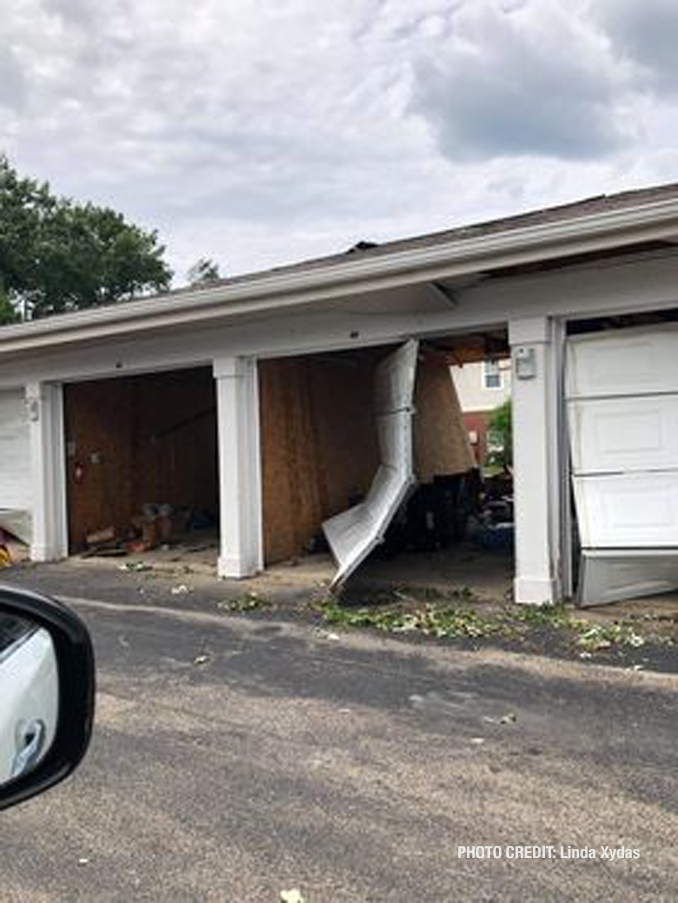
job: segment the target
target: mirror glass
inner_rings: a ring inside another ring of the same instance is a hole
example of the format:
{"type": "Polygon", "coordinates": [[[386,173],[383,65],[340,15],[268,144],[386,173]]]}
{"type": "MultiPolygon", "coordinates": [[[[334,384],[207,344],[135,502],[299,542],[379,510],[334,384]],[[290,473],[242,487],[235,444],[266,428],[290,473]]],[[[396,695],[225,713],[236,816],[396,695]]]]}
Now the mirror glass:
{"type": "Polygon", "coordinates": [[[47,753],[54,739],[58,720],[59,690],[57,663],[52,639],[48,631],[27,619],[0,612],[0,786],[34,770],[47,753]]]}

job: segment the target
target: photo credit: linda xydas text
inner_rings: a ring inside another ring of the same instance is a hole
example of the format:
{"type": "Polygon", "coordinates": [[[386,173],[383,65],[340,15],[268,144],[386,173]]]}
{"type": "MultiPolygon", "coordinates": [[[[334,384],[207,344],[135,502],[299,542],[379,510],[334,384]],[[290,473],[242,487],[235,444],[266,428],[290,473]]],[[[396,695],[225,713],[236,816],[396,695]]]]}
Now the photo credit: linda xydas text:
{"type": "Polygon", "coordinates": [[[601,860],[613,861],[628,860],[638,860],[641,856],[640,850],[623,846],[576,847],[569,845],[459,845],[457,849],[457,858],[482,860],[487,859],[505,859],[518,860],[522,859],[601,860]]]}

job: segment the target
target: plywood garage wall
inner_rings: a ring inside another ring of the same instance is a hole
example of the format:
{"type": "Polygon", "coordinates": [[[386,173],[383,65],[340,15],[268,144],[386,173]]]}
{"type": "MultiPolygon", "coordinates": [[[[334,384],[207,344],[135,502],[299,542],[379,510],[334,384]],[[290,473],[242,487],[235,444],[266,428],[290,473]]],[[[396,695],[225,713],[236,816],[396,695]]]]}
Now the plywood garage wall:
{"type": "Polygon", "coordinates": [[[264,545],[265,562],[270,563],[302,554],[313,536],[319,532],[322,521],[347,507],[368,489],[379,460],[371,396],[373,354],[349,356],[331,355],[259,361],[261,421],[264,545]]]}
{"type": "MultiPolygon", "coordinates": [[[[375,365],[393,349],[383,348],[259,362],[262,458],[264,557],[267,564],[304,554],[311,538],[320,533],[322,522],[360,500],[368,490],[380,463],[373,408],[373,382],[375,365]]],[[[437,474],[460,474],[475,466],[446,357],[431,351],[421,351],[415,391],[414,451],[416,472],[421,483],[432,479],[437,474]]]]}
{"type": "MultiPolygon", "coordinates": [[[[218,513],[217,447],[214,381],[210,368],[105,380],[66,386],[65,397],[68,461],[69,528],[72,546],[82,545],[87,534],[112,524],[123,534],[144,502],[168,503],[218,513]],[[83,482],[75,482],[76,463],[84,468],[83,482]]],[[[325,520],[359,500],[368,490],[379,463],[373,404],[373,369],[392,349],[382,348],[259,362],[265,559],[268,563],[302,554],[325,520]]],[[[420,479],[427,480],[437,473],[458,473],[474,465],[459,416],[456,397],[444,358],[433,353],[421,354],[416,387],[415,458],[420,479]]]]}
{"type": "Polygon", "coordinates": [[[438,475],[452,475],[466,472],[476,466],[475,458],[469,440],[462,413],[446,356],[425,348],[420,355],[415,386],[415,412],[413,444],[415,474],[421,483],[428,482],[438,475]]]}
{"type": "Polygon", "coordinates": [[[216,425],[214,382],[211,370],[200,369],[89,382],[65,386],[65,410],[67,449],[69,534],[72,548],[81,547],[88,533],[112,525],[124,536],[132,519],[145,502],[168,503],[196,510],[208,510],[216,516],[218,511],[216,425]],[[79,465],[83,471],[82,480],[76,481],[76,469],[79,465]]]}
{"type": "Polygon", "coordinates": [[[132,381],[120,379],[66,386],[64,392],[67,451],[67,479],[69,534],[71,549],[80,548],[89,532],[111,525],[121,529],[128,524],[132,505],[133,435],[133,419],[131,415],[132,393],[132,381]],[[76,469],[83,471],[81,479],[76,479],[76,469]]]}
{"type": "Polygon", "coordinates": [[[135,391],[135,436],[134,501],[164,501],[194,510],[206,509],[214,516],[218,511],[216,404],[214,379],[211,367],[136,378],[135,391]]]}

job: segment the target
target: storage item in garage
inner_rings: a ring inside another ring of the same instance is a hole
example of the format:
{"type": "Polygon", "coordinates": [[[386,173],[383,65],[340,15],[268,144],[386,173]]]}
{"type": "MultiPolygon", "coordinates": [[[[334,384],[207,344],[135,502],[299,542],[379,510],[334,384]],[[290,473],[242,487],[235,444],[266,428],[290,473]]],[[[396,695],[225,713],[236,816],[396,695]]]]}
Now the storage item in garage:
{"type": "Polygon", "coordinates": [[[379,552],[379,556],[390,557],[402,551],[433,551],[447,547],[464,539],[468,518],[477,508],[480,489],[480,476],[477,469],[466,474],[446,475],[438,476],[431,482],[417,487],[396,517],[386,534],[385,541],[379,552]]]}

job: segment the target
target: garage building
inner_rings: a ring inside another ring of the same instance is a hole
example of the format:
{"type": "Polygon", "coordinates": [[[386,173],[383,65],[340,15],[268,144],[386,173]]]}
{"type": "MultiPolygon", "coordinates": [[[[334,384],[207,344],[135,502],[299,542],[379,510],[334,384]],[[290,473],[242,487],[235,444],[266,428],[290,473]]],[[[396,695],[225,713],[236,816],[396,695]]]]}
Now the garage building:
{"type": "Polygon", "coordinates": [[[467,473],[473,462],[447,367],[465,361],[512,356],[515,514],[514,595],[518,602],[543,603],[575,595],[585,604],[663,591],[678,585],[678,188],[664,185],[377,246],[361,245],[345,254],[111,306],[1,328],[0,338],[0,526],[29,541],[34,561],[59,560],[81,545],[88,532],[108,524],[122,531],[150,502],[213,521],[219,535],[218,573],[224,577],[249,577],[278,559],[304,553],[319,534],[328,542],[337,563],[336,584],[349,577],[378,546],[415,487],[467,473]]]}

